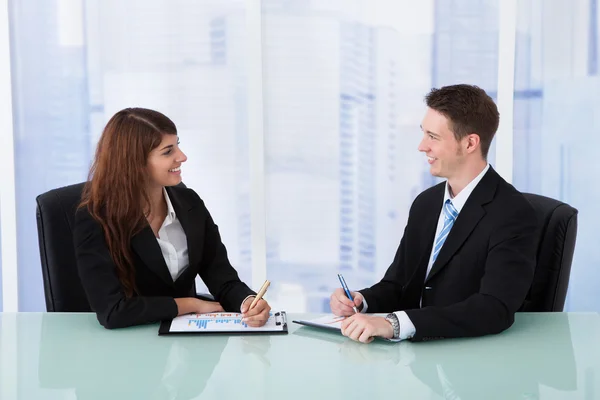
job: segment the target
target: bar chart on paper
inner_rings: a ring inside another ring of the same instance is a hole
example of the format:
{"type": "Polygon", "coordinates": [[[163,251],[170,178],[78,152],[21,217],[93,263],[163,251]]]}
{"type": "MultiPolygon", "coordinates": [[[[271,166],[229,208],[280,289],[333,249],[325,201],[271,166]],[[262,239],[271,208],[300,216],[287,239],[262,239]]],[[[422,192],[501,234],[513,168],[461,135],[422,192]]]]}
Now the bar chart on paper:
{"type": "Polygon", "coordinates": [[[229,325],[233,324],[234,325],[239,324],[245,328],[247,328],[247,324],[241,321],[241,314],[227,314],[220,316],[222,317],[216,318],[209,314],[205,316],[196,314],[196,317],[187,319],[187,328],[194,327],[194,326],[199,329],[208,329],[210,322],[216,326],[220,326],[220,324],[229,325]]]}
{"type": "MultiPolygon", "coordinates": [[[[287,332],[287,324],[285,311],[279,312],[271,312],[269,318],[263,327],[251,327],[242,321],[242,317],[240,313],[220,313],[190,314],[177,317],[171,321],[167,333],[208,333],[212,332],[216,333],[223,332],[239,333],[252,332],[287,332]]],[[[164,330],[161,325],[160,333],[164,330]]]]}

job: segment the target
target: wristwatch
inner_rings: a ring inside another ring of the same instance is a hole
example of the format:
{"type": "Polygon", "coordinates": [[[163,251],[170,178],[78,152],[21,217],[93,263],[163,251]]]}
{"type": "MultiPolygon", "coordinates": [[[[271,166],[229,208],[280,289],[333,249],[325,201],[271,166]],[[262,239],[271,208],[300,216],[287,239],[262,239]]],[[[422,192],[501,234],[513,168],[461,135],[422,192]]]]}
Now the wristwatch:
{"type": "Polygon", "coordinates": [[[400,325],[399,320],[396,314],[394,313],[390,313],[384,318],[392,325],[393,329],[393,339],[398,339],[400,336],[400,325]]]}

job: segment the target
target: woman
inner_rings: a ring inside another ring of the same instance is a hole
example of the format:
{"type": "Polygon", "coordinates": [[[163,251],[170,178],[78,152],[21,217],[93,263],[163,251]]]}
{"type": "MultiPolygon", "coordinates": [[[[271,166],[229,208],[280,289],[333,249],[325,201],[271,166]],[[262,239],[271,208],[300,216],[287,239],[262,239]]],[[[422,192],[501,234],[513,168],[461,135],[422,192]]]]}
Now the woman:
{"type": "Polygon", "coordinates": [[[103,326],[109,329],[149,323],[173,318],[182,314],[224,311],[242,311],[244,319],[249,326],[262,326],[268,319],[270,308],[265,300],[260,300],[252,310],[248,310],[255,293],[239,279],[238,274],[230,264],[217,228],[203,202],[193,190],[177,186],[181,181],[181,165],[188,159],[180,149],[176,128],[171,120],[159,112],[141,108],[129,108],[118,112],[110,119],[99,141],[89,180],[84,189],[81,204],[75,216],[74,238],[79,275],[91,306],[103,326]],[[216,301],[204,301],[195,297],[195,275],[201,277],[216,301]]]}

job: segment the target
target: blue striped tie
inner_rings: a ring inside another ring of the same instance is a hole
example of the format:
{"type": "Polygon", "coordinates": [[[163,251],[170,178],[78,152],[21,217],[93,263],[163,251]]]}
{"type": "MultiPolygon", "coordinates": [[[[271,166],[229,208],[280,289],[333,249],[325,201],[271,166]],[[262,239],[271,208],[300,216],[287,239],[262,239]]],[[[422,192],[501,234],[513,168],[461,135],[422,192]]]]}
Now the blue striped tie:
{"type": "Polygon", "coordinates": [[[434,263],[450,231],[458,215],[458,211],[456,209],[449,198],[444,204],[443,210],[444,212],[444,225],[435,242],[433,258],[434,263]]]}

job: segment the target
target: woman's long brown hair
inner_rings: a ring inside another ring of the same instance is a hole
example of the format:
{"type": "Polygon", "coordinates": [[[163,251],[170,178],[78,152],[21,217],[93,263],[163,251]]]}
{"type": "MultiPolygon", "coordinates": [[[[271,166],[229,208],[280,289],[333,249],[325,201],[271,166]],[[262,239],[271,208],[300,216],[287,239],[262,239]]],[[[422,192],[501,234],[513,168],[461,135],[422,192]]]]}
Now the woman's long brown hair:
{"type": "Polygon", "coordinates": [[[156,111],[140,108],[127,108],[116,113],[108,122],[98,143],[94,160],[89,173],[88,181],[84,188],[80,207],[87,207],[92,217],[101,224],[110,254],[116,266],[118,276],[127,297],[132,297],[137,291],[133,263],[132,251],[130,242],[132,237],[143,229],[147,223],[145,212],[149,212],[150,204],[147,188],[149,178],[146,167],[149,153],[161,143],[163,134],[177,134],[176,126],[168,117],[156,111]]]}

